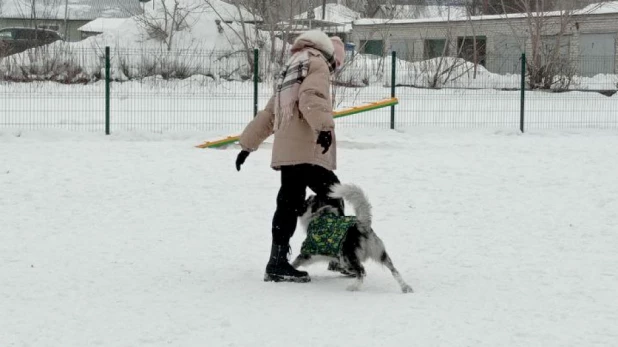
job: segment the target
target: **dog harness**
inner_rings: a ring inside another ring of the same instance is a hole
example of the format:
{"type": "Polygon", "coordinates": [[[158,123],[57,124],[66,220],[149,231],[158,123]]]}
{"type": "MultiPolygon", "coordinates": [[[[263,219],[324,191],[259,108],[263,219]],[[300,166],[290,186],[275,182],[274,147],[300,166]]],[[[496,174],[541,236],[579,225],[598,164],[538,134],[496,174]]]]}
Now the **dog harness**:
{"type": "Polygon", "coordinates": [[[336,257],[340,255],[342,249],[342,245],[348,230],[352,226],[357,222],[356,216],[340,216],[328,213],[320,216],[312,220],[307,227],[307,236],[302,244],[300,252],[303,255],[318,255],[336,257]]]}

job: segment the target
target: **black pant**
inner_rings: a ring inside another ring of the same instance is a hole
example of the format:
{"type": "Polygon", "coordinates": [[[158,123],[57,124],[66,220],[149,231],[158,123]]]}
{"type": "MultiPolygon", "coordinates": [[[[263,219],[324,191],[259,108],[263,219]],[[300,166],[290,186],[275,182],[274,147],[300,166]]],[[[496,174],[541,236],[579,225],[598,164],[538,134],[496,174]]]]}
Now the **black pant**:
{"type": "Polygon", "coordinates": [[[331,199],[326,196],[330,191],[331,185],[340,182],[335,173],[320,166],[308,164],[298,164],[300,165],[285,166],[281,167],[281,186],[277,198],[277,205],[272,224],[272,232],[273,242],[278,245],[287,245],[294,233],[297,225],[297,219],[303,213],[304,203],[306,195],[306,188],[308,187],[317,195],[330,200],[336,206],[340,206],[343,214],[343,202],[339,199],[331,199]]]}

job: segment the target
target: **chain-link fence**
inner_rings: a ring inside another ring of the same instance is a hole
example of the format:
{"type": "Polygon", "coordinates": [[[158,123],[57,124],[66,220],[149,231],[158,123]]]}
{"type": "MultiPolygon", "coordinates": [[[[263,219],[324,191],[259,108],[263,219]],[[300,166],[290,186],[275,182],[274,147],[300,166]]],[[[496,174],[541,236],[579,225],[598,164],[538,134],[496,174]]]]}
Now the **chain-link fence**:
{"type": "MultiPolygon", "coordinates": [[[[0,128],[54,128],[102,132],[106,130],[106,116],[112,132],[143,130],[157,132],[214,130],[237,131],[253,118],[255,107],[264,107],[274,89],[275,77],[286,57],[275,57],[253,52],[227,52],[110,50],[107,57],[105,48],[71,49],[57,50],[41,48],[0,59],[0,128]]],[[[618,117],[614,110],[618,109],[618,76],[615,72],[615,57],[584,57],[550,64],[521,56],[479,56],[476,64],[464,59],[452,57],[416,58],[354,54],[336,75],[332,90],[335,110],[373,102],[391,97],[393,81],[399,103],[395,108],[395,127],[432,126],[463,127],[520,128],[523,115],[526,128],[574,128],[591,127],[618,128],[618,117]]],[[[339,127],[391,127],[390,108],[356,114],[336,121],[339,127]]]]}

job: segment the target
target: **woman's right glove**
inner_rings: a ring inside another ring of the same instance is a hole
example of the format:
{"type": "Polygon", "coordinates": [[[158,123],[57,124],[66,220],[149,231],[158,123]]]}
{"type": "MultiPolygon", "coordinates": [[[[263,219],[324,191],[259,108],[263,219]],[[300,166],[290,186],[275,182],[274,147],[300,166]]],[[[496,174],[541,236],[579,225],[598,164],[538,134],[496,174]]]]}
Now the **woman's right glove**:
{"type": "Polygon", "coordinates": [[[328,150],[332,143],[332,136],[331,131],[320,131],[318,138],[316,143],[321,145],[324,149],[323,153],[321,154],[325,154],[328,150]]]}
{"type": "Polygon", "coordinates": [[[250,153],[249,151],[243,150],[238,154],[236,161],[236,165],[237,171],[240,171],[241,165],[243,164],[250,153]]]}

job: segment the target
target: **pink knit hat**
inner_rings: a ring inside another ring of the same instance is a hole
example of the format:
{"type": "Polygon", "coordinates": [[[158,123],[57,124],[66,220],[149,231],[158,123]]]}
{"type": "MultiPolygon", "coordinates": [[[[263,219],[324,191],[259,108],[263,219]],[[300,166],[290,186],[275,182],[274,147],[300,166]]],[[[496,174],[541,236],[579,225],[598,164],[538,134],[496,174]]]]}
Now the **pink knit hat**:
{"type": "Polygon", "coordinates": [[[334,55],[337,66],[337,67],[341,67],[343,65],[345,58],[345,53],[344,44],[340,38],[336,36],[331,36],[333,37],[330,37],[332,43],[334,47],[334,55]]]}

